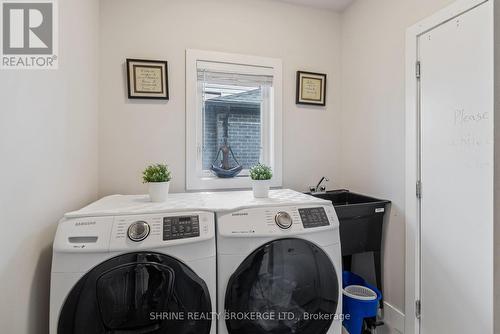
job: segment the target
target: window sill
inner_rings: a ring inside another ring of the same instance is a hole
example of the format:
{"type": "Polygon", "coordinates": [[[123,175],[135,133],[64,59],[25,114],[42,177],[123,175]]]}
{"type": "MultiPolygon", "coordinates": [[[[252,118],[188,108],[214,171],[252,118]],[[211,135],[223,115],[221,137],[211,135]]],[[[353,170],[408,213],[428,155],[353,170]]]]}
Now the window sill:
{"type": "MultiPolygon", "coordinates": [[[[233,178],[227,179],[212,177],[203,177],[195,179],[189,180],[188,178],[187,186],[187,190],[206,190],[239,189],[248,189],[252,187],[252,180],[247,176],[241,176],[233,178]]],[[[281,178],[274,177],[271,181],[270,187],[281,187],[282,183],[281,178]]]]}

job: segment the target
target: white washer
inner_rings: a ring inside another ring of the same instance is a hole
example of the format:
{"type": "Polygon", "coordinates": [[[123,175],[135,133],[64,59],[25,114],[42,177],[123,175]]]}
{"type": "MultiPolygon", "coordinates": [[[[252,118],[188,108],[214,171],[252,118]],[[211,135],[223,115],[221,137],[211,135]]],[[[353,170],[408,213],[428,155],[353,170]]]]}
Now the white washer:
{"type": "Polygon", "coordinates": [[[218,319],[218,334],[250,334],[273,333],[320,334],[341,334],[342,305],[341,254],[338,218],[331,203],[290,191],[272,193],[269,199],[256,201],[238,199],[252,196],[247,193],[233,194],[233,202],[253,203],[242,209],[220,211],[216,213],[217,228],[218,312],[225,311],[225,316],[218,319]]]}
{"type": "Polygon", "coordinates": [[[193,333],[216,334],[216,321],[210,319],[216,308],[216,258],[214,213],[194,208],[204,208],[199,196],[182,194],[178,196],[172,195],[168,205],[151,204],[145,196],[113,196],[105,198],[79,211],[68,214],[59,224],[54,243],[51,283],[50,318],[50,334],[149,333],[193,333]]]}

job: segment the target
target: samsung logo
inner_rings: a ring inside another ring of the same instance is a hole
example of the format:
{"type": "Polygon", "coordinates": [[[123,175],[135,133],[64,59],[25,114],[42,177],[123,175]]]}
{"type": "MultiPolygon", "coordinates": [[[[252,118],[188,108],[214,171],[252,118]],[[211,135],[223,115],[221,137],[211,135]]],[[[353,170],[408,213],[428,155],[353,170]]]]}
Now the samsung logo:
{"type": "Polygon", "coordinates": [[[76,221],[75,226],[85,226],[94,225],[97,223],[95,222],[77,222],[76,221]]]}
{"type": "Polygon", "coordinates": [[[248,216],[248,213],[244,212],[240,213],[233,213],[232,216],[248,216]]]}

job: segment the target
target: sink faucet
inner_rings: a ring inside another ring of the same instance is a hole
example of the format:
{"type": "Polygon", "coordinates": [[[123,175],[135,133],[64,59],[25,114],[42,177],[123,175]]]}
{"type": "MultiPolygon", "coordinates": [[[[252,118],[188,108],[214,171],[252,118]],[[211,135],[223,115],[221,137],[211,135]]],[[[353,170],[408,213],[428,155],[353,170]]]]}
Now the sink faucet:
{"type": "Polygon", "coordinates": [[[324,193],[326,192],[326,186],[322,184],[325,182],[327,182],[330,180],[325,176],[323,176],[315,187],[313,186],[312,186],[309,188],[311,193],[313,194],[324,193]]]}

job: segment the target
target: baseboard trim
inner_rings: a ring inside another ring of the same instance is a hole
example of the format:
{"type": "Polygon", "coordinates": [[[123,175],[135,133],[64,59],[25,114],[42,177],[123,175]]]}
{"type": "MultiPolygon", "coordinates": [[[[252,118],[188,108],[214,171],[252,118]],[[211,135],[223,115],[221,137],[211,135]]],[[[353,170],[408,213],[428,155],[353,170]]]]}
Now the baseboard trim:
{"type": "Polygon", "coordinates": [[[404,325],[405,317],[404,313],[392,305],[386,302],[384,302],[384,318],[383,320],[385,324],[392,329],[399,331],[400,333],[404,333],[404,325]]]}

